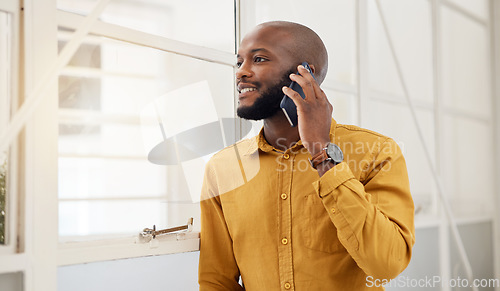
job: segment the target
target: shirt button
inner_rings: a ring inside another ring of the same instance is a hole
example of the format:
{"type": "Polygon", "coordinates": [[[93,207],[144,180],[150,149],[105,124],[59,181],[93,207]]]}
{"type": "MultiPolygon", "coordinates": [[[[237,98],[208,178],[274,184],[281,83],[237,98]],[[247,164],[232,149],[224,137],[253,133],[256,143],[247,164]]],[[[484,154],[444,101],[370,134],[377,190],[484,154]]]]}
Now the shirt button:
{"type": "Polygon", "coordinates": [[[282,242],[283,245],[286,245],[288,243],[288,239],[286,238],[282,238],[281,242],[282,242]]]}
{"type": "Polygon", "coordinates": [[[284,288],[288,290],[289,289],[291,288],[291,284],[287,282],[284,284],[284,288]]]}
{"type": "Polygon", "coordinates": [[[336,209],[334,208],[331,209],[332,214],[335,214],[336,213],[336,209]]]}
{"type": "Polygon", "coordinates": [[[289,159],[290,155],[289,157],[289,154],[285,153],[283,156],[284,159],[289,159]]]}
{"type": "Polygon", "coordinates": [[[284,200],[288,199],[286,198],[288,197],[286,193],[282,193],[281,196],[282,199],[284,200]]]}

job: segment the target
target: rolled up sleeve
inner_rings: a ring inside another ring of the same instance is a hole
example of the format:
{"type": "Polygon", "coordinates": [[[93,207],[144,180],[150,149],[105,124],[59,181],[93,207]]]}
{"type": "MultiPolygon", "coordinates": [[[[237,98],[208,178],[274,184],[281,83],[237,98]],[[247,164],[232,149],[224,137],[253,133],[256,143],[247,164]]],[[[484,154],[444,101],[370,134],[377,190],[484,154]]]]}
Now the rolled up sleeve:
{"type": "Polygon", "coordinates": [[[367,275],[382,279],[390,279],[395,277],[405,269],[410,261],[412,248],[415,242],[414,231],[414,206],[410,191],[406,164],[399,146],[391,139],[387,139],[380,146],[377,151],[368,156],[363,171],[363,179],[356,179],[347,162],[342,162],[328,171],[317,181],[313,185],[331,219],[337,230],[338,238],[358,265],[367,275]]]}

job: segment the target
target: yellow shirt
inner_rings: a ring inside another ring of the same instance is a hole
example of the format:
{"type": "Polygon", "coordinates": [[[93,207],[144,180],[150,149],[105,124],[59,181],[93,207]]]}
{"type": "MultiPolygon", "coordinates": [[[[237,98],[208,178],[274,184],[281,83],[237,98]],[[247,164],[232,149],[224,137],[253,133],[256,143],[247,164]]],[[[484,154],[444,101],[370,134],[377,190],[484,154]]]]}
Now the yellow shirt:
{"type": "Polygon", "coordinates": [[[414,242],[414,206],[410,192],[405,160],[398,145],[391,139],[377,133],[354,126],[337,124],[333,119],[329,138],[341,148],[344,154],[344,161],[331,169],[320,178],[316,170],[312,169],[307,158],[311,157],[300,141],[284,153],[276,151],[265,139],[262,131],[254,138],[244,140],[215,154],[206,166],[201,205],[201,236],[199,270],[200,290],[314,290],[383,290],[382,280],[396,277],[409,263],[414,242]],[[240,274],[244,287],[238,284],[240,274]]]}

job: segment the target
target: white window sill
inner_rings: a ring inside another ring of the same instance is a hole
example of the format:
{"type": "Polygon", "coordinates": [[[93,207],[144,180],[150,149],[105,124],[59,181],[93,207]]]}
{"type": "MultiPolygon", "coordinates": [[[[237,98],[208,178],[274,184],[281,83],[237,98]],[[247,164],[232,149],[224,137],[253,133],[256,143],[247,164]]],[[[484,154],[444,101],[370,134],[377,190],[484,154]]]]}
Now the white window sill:
{"type": "Polygon", "coordinates": [[[160,255],[197,251],[199,250],[200,236],[200,232],[184,232],[157,236],[149,242],[143,242],[136,236],[127,237],[94,241],[60,243],[58,249],[58,255],[57,262],[59,267],[60,266],[86,263],[121,259],[160,255]]]}

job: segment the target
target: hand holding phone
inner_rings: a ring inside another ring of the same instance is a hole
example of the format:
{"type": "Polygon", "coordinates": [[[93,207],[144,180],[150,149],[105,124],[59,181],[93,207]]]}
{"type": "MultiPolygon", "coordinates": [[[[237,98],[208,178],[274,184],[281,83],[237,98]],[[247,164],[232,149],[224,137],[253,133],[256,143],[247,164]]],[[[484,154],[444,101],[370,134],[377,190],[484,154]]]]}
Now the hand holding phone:
{"type": "MultiPolygon", "coordinates": [[[[280,104],[280,106],[292,127],[297,126],[298,122],[297,109],[295,104],[293,100],[285,94],[280,104]]],[[[302,98],[305,99],[305,94],[302,89],[300,85],[294,81],[292,81],[289,87],[298,93],[299,93],[302,98]]],[[[313,77],[315,79],[314,75],[308,63],[303,61],[302,66],[306,68],[313,77]]],[[[300,74],[297,72],[298,76],[300,74]]]]}

